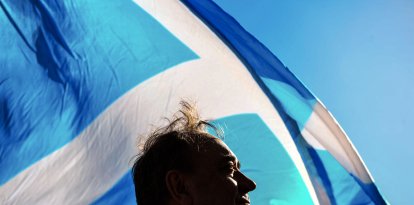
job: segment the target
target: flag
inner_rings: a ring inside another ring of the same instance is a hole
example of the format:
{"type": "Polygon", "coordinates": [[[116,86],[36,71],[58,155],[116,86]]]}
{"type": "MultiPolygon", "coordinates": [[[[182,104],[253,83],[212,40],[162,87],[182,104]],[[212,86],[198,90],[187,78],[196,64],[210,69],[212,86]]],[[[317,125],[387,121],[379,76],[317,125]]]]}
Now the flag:
{"type": "Polygon", "coordinates": [[[137,142],[155,127],[165,124],[163,117],[171,116],[178,108],[180,99],[195,100],[202,116],[223,127],[226,142],[243,164],[242,171],[257,183],[257,189],[251,193],[251,204],[386,204],[362,160],[342,129],[323,105],[274,55],[213,2],[208,0],[98,0],[77,0],[57,1],[45,0],[23,1],[1,0],[0,5],[0,47],[2,52],[0,61],[0,204],[135,204],[134,188],[130,171],[133,157],[138,153],[137,142]]]}

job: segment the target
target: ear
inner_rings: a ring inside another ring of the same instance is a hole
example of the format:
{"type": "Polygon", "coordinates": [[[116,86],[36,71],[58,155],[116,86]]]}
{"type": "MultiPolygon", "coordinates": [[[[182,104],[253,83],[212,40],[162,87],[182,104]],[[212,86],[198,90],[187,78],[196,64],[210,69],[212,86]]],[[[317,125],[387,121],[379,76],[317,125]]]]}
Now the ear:
{"type": "Polygon", "coordinates": [[[187,204],[191,204],[192,201],[191,196],[188,189],[189,188],[188,184],[189,180],[185,174],[177,170],[171,170],[167,172],[165,179],[167,188],[170,194],[172,200],[178,203],[179,204],[183,204],[183,205],[187,204]]]}

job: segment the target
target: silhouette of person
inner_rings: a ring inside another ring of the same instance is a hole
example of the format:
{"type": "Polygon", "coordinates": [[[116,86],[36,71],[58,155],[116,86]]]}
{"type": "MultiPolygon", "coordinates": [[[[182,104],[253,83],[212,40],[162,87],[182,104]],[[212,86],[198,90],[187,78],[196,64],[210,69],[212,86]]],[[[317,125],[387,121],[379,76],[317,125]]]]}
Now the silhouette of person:
{"type": "Polygon", "coordinates": [[[217,134],[217,129],[213,125],[206,121],[200,120],[194,106],[184,101],[181,104],[180,117],[175,116],[168,126],[158,129],[151,134],[146,141],[142,151],[136,160],[132,169],[135,188],[136,200],[139,205],[205,205],[223,205],[250,204],[248,193],[256,188],[256,184],[240,171],[240,163],[235,155],[222,140],[210,134],[206,130],[207,127],[213,128],[217,134]]]}

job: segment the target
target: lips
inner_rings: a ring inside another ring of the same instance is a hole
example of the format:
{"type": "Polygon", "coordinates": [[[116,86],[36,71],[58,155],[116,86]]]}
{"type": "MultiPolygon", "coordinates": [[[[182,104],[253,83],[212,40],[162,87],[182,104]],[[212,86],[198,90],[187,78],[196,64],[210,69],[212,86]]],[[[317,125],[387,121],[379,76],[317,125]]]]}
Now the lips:
{"type": "Polygon", "coordinates": [[[248,196],[242,196],[244,197],[239,198],[236,203],[239,204],[250,204],[250,201],[248,196]]]}

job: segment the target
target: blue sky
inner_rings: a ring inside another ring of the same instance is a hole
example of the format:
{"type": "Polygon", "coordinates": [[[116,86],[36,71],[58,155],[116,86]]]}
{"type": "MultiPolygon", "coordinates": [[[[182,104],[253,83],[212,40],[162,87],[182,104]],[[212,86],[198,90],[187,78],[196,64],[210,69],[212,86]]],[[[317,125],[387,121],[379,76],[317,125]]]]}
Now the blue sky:
{"type": "Polygon", "coordinates": [[[414,83],[412,79],[414,74],[414,1],[404,1],[400,0],[390,1],[377,0],[363,1],[352,0],[348,1],[286,1],[264,0],[213,0],[235,18],[251,33],[269,48],[327,107],[331,111],[348,135],[366,164],[383,194],[391,204],[411,204],[414,199],[411,188],[414,181],[414,137],[409,128],[414,124],[414,83]]]}

